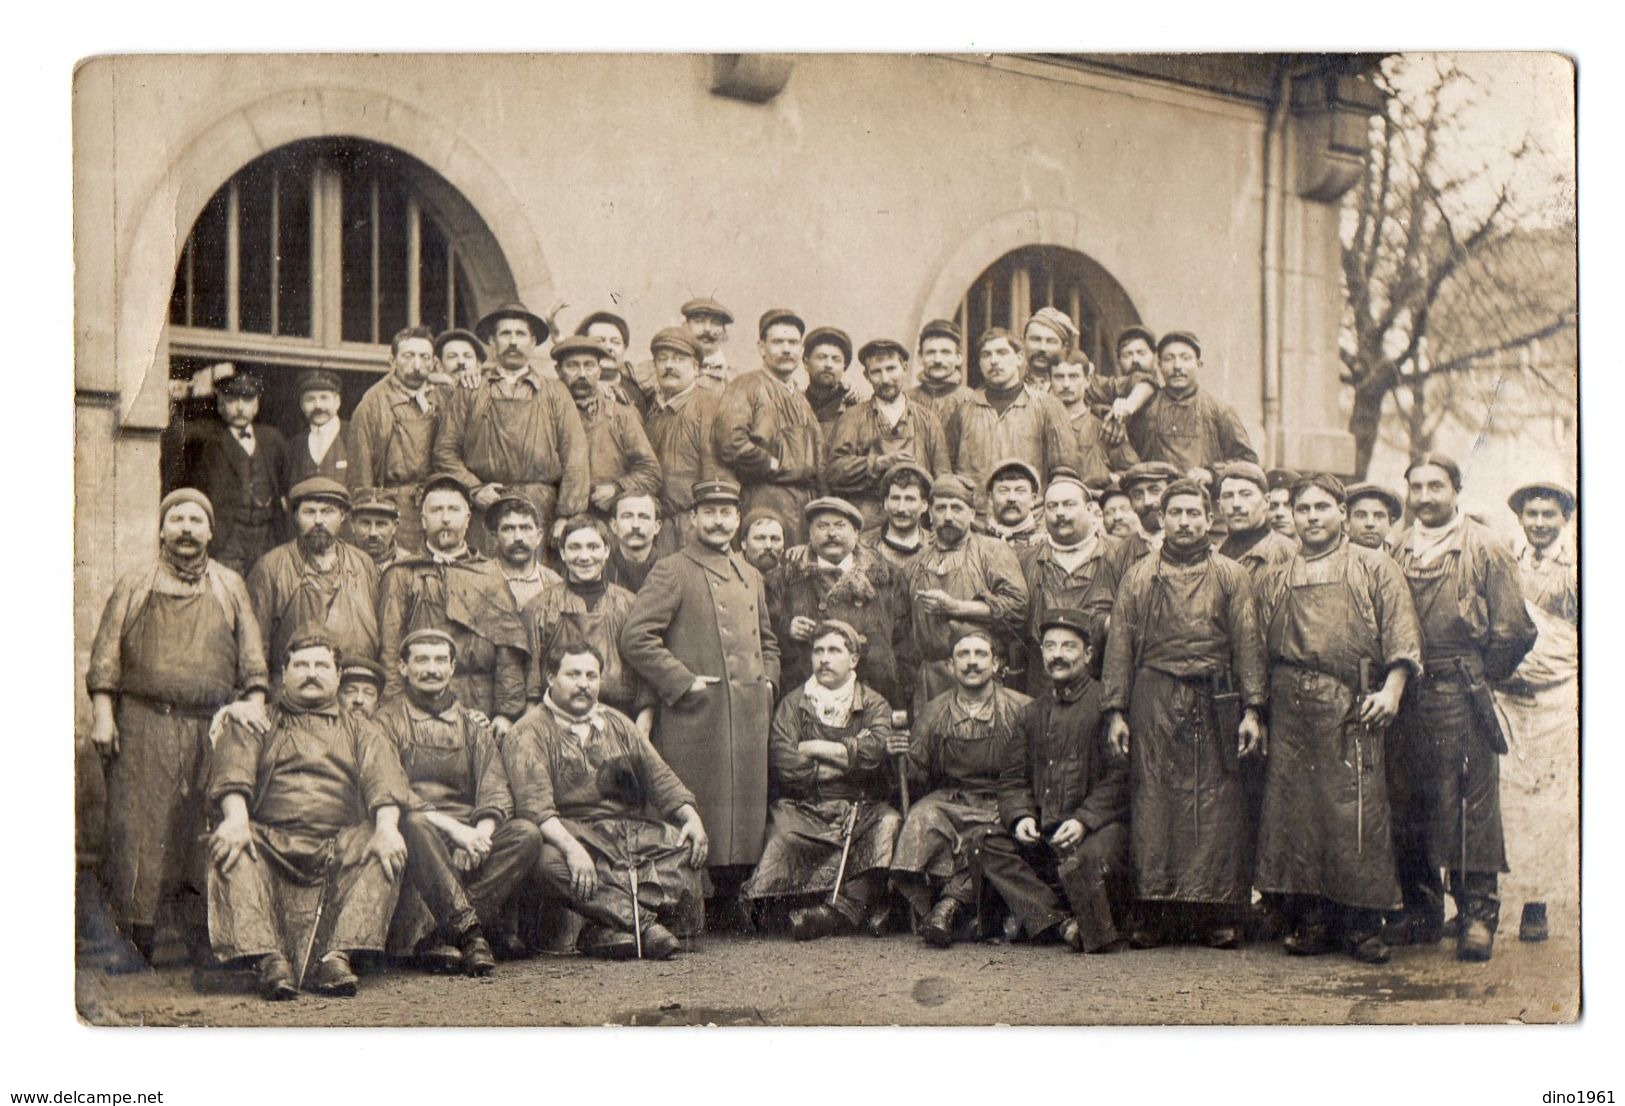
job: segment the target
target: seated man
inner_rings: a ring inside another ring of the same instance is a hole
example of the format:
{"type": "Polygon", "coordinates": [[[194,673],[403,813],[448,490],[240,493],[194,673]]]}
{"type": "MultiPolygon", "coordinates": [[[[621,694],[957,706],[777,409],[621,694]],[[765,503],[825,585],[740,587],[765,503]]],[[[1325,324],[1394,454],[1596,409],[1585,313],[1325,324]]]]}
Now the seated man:
{"type": "Polygon", "coordinates": [[[892,787],[885,742],[891,735],[889,703],[870,687],[859,682],[855,670],[861,651],[859,632],[848,623],[827,619],[810,634],[812,674],[779,702],[769,740],[770,778],[779,797],[770,805],[768,834],[763,854],[742,893],[753,899],[817,896],[817,902],[790,910],[791,933],[798,942],[862,927],[875,936],[882,936],[889,911],[885,883],[902,818],[887,801],[892,787]]]}
{"type": "Polygon", "coordinates": [[[547,690],[541,703],[510,731],[502,748],[518,815],[539,825],[545,844],[538,869],[542,882],[591,923],[580,937],[583,952],[610,959],[667,959],[679,949],[678,939],[663,921],[685,936],[699,931],[703,912],[699,876],[710,845],[690,793],[627,716],[597,702],[604,660],[595,645],[569,640],[556,646],[546,663],[547,690]]]}
{"type": "Polygon", "coordinates": [[[1123,943],[1117,928],[1133,899],[1133,878],[1129,854],[1127,761],[1114,756],[1103,740],[1101,686],[1087,672],[1094,653],[1091,643],[1105,637],[1099,620],[1083,610],[1059,608],[1048,611],[1040,621],[1041,658],[1052,686],[1023,710],[1018,721],[1019,755],[1007,758],[999,783],[1000,815],[1024,856],[1050,885],[1064,894],[1078,926],[1079,950],[1091,953],[1110,951],[1123,943]]]}
{"type": "Polygon", "coordinates": [[[221,819],[209,838],[208,909],[212,948],[221,961],[256,959],[262,996],[272,1001],[295,998],[313,967],[315,992],[332,996],[354,996],[358,983],[349,958],[357,951],[382,951],[406,862],[406,844],[397,827],[401,809],[412,797],[393,747],[375,723],[356,711],[341,711],[337,704],[338,657],[327,637],[296,635],[286,650],[282,692],[263,734],[230,715],[214,753],[207,798],[221,819]]]}
{"type": "Polygon", "coordinates": [[[390,935],[393,951],[413,950],[431,970],[482,976],[494,971],[495,960],[481,923],[491,924],[540,857],[541,837],[534,823],[512,817],[513,806],[504,766],[487,721],[470,714],[450,688],[456,665],[456,643],[445,631],[426,629],[409,634],[401,645],[399,661],[406,692],[382,705],[375,718],[395,747],[413,794],[400,826],[408,845],[407,871],[410,887],[402,894],[390,935]]]}
{"type": "Polygon", "coordinates": [[[926,944],[947,948],[956,937],[961,909],[979,907],[978,883],[983,879],[992,884],[1019,924],[1035,943],[1058,935],[1077,948],[1079,929],[1052,891],[1021,856],[1001,824],[998,789],[1008,761],[1020,749],[1016,720],[1031,699],[999,685],[994,677],[998,649],[990,631],[972,628],[959,632],[952,644],[951,671],[955,686],[930,701],[915,720],[912,739],[894,733],[888,740],[888,754],[906,753],[909,779],[932,790],[911,809],[898,838],[892,864],[893,883],[923,920],[919,931],[926,944]],[[933,906],[933,883],[940,887],[933,906]]]}

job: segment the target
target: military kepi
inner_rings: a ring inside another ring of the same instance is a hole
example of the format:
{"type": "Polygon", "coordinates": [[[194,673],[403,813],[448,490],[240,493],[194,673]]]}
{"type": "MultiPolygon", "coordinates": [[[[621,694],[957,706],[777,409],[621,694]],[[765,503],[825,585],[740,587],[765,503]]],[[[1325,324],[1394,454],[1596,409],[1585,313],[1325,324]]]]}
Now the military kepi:
{"type": "Polygon", "coordinates": [[[737,506],[741,501],[741,486],[734,481],[723,479],[713,479],[696,482],[691,487],[692,495],[695,506],[710,502],[723,502],[732,503],[737,506]]]}

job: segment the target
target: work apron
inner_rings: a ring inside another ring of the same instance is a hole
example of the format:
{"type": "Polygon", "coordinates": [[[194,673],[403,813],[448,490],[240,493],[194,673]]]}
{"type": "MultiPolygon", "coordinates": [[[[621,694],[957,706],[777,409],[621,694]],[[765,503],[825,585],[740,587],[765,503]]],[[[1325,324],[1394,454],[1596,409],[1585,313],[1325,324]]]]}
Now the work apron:
{"type": "Polygon", "coordinates": [[[219,705],[232,699],[237,645],[233,625],[207,585],[195,595],[173,596],[151,591],[120,641],[124,665],[116,714],[121,752],[108,763],[104,880],[116,914],[127,925],[152,925],[161,901],[176,889],[202,888],[202,864],[198,838],[204,829],[204,789],[207,780],[210,718],[219,705]]]}
{"type": "Polygon", "coordinates": [[[397,415],[391,427],[384,462],[379,468],[387,495],[400,512],[396,537],[397,545],[416,554],[423,550],[424,540],[419,499],[428,470],[437,420],[431,411],[420,418],[404,419],[397,415]],[[412,479],[401,479],[409,472],[414,474],[412,479]]]}
{"type": "Polygon", "coordinates": [[[1257,885],[1261,891],[1320,896],[1355,908],[1386,909],[1399,905],[1400,893],[1394,873],[1383,732],[1375,732],[1357,720],[1360,699],[1366,689],[1357,687],[1361,651],[1350,634],[1360,618],[1347,578],[1317,584],[1298,580],[1304,566],[1293,563],[1286,595],[1267,628],[1272,655],[1297,658],[1272,664],[1270,748],[1258,841],[1257,885]]]}

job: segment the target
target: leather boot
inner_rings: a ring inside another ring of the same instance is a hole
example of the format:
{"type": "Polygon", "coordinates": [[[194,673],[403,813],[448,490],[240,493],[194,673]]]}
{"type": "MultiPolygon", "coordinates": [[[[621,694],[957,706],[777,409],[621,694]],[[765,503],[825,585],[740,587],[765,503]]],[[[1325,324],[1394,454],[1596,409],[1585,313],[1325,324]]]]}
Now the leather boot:
{"type": "Polygon", "coordinates": [[[792,937],[797,942],[815,940],[840,931],[844,926],[844,918],[832,907],[825,903],[790,910],[789,920],[792,937]]]}
{"type": "Polygon", "coordinates": [[[1492,959],[1494,932],[1485,920],[1473,917],[1466,917],[1457,944],[1457,960],[1476,962],[1484,962],[1492,959]]]}
{"type": "Polygon", "coordinates": [[[461,942],[461,965],[464,973],[473,977],[481,977],[491,974],[496,966],[496,957],[478,925],[472,927],[463,934],[461,942]]]}
{"type": "Polygon", "coordinates": [[[644,959],[657,960],[667,960],[679,951],[681,946],[678,938],[662,925],[657,922],[648,925],[642,933],[644,959]]]}
{"type": "Polygon", "coordinates": [[[1544,941],[1549,937],[1546,906],[1544,902],[1531,902],[1523,905],[1518,936],[1519,941],[1533,942],[1544,941]]]}
{"type": "Polygon", "coordinates": [[[357,993],[359,980],[353,971],[347,952],[336,951],[328,954],[322,959],[317,969],[312,990],[323,995],[333,997],[351,997],[357,993]]]}
{"type": "Polygon", "coordinates": [[[257,966],[257,979],[259,991],[262,998],[268,1001],[285,1001],[297,998],[299,993],[294,981],[291,966],[285,956],[279,953],[269,953],[262,957],[257,966]]]}
{"type": "Polygon", "coordinates": [[[945,896],[935,904],[920,927],[920,934],[925,943],[937,948],[947,948],[953,943],[961,906],[957,900],[945,896]]]}

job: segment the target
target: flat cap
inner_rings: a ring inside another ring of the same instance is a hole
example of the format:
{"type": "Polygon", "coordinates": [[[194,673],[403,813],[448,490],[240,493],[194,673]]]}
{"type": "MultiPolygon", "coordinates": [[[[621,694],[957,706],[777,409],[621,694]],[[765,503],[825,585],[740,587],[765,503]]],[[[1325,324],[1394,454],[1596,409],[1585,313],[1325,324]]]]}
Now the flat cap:
{"type": "Polygon", "coordinates": [[[1202,352],[1200,342],[1194,334],[1188,331],[1180,330],[1166,332],[1156,343],[1156,350],[1159,355],[1170,344],[1185,344],[1194,350],[1200,359],[1202,352]]]}
{"type": "Polygon", "coordinates": [[[866,640],[865,636],[847,621],[836,619],[824,619],[816,624],[809,643],[831,634],[836,634],[845,640],[851,653],[856,657],[862,653],[866,640]]]}
{"type": "Polygon", "coordinates": [[[1403,505],[1399,496],[1386,487],[1373,483],[1361,483],[1346,488],[1346,503],[1351,509],[1355,501],[1366,498],[1375,498],[1383,503],[1390,516],[1391,520],[1396,521],[1403,516],[1403,505]]]}
{"type": "Polygon", "coordinates": [[[943,499],[957,499],[973,507],[978,503],[976,490],[970,479],[962,475],[955,473],[938,477],[932,486],[931,495],[932,500],[943,499]]]}
{"type": "Polygon", "coordinates": [[[472,507],[472,498],[469,490],[459,478],[449,473],[442,472],[433,474],[425,480],[419,498],[420,505],[430,492],[442,489],[456,490],[472,507]]]}
{"type": "Polygon", "coordinates": [[[1047,487],[1052,488],[1059,484],[1071,484],[1081,489],[1086,500],[1095,498],[1096,493],[1084,481],[1075,469],[1068,466],[1057,466],[1050,471],[1047,487]]]}
{"type": "Polygon", "coordinates": [[[652,337],[650,343],[651,354],[662,347],[692,356],[697,362],[701,356],[700,346],[687,331],[679,327],[667,327],[659,330],[652,337]]]}
{"type": "Polygon", "coordinates": [[[768,331],[773,325],[786,324],[795,326],[800,333],[805,335],[807,330],[806,322],[791,309],[779,307],[769,309],[760,316],[758,328],[759,338],[765,338],[768,331]]]}
{"type": "Polygon", "coordinates": [[[312,391],[329,391],[337,393],[343,393],[341,383],[337,375],[327,370],[317,369],[305,372],[300,376],[297,386],[297,394],[301,396],[312,391]]]}
{"type": "Polygon", "coordinates": [[[1036,324],[1043,326],[1053,331],[1068,345],[1072,344],[1078,336],[1078,329],[1069,316],[1052,306],[1046,306],[1033,314],[1022,329],[1024,334],[1027,327],[1036,324]]]}
{"type": "Polygon", "coordinates": [[[335,502],[348,510],[353,503],[349,490],[341,483],[327,477],[316,475],[307,478],[294,485],[288,493],[288,503],[295,507],[301,502],[308,499],[323,499],[335,502]]]}
{"type": "Polygon", "coordinates": [[[1089,641],[1093,626],[1093,620],[1084,612],[1075,608],[1057,607],[1046,609],[1043,613],[1038,626],[1040,633],[1051,628],[1065,628],[1078,633],[1085,641],[1089,641]]]}
{"type": "Polygon", "coordinates": [[[1148,347],[1155,349],[1157,345],[1157,339],[1155,334],[1143,325],[1133,324],[1119,331],[1115,340],[1114,350],[1120,350],[1125,343],[1137,338],[1143,340],[1148,347]]]}
{"type": "Polygon", "coordinates": [[[251,397],[259,397],[263,391],[263,383],[257,374],[234,369],[232,374],[215,382],[214,389],[217,395],[225,395],[251,397]]]}
{"type": "Polygon", "coordinates": [[[997,460],[990,470],[984,484],[985,490],[991,490],[992,485],[1004,474],[1014,471],[1027,478],[1035,490],[1041,489],[1043,485],[1038,473],[1034,467],[1022,459],[1014,457],[1008,457],[997,460]]]}
{"type": "MultiPolygon", "coordinates": [[[[1220,484],[1226,479],[1240,479],[1253,483],[1262,492],[1267,494],[1270,489],[1270,482],[1264,470],[1254,462],[1244,461],[1233,461],[1220,464],[1216,469],[1220,484]]],[[[1218,487],[1214,487],[1215,492],[1222,490],[1218,487]]]]}
{"type": "Polygon", "coordinates": [[[901,342],[890,338],[876,338],[865,343],[858,352],[858,360],[866,365],[873,356],[884,353],[895,354],[901,358],[905,363],[909,360],[909,351],[901,342]]]}
{"type": "Polygon", "coordinates": [[[919,340],[922,345],[927,338],[934,337],[944,337],[949,339],[957,345],[963,345],[963,333],[960,327],[951,320],[938,318],[928,322],[921,328],[919,340]]]}
{"type": "Polygon", "coordinates": [[[684,318],[690,318],[700,315],[708,315],[717,317],[726,325],[731,325],[735,321],[731,312],[717,300],[707,297],[700,297],[688,301],[679,309],[684,318]]]}
{"type": "Polygon", "coordinates": [[[1136,484],[1152,481],[1171,481],[1179,479],[1182,475],[1176,467],[1168,462],[1139,462],[1129,468],[1120,478],[1120,485],[1126,491],[1136,484]]]}
{"type": "Polygon", "coordinates": [[[368,487],[355,490],[352,494],[351,513],[356,514],[366,513],[385,514],[398,520],[400,513],[398,504],[380,488],[368,487]]]}
{"type": "Polygon", "coordinates": [[[809,354],[817,345],[833,345],[840,349],[846,362],[851,363],[853,350],[852,343],[849,335],[843,330],[833,327],[820,327],[806,333],[803,343],[804,353],[809,354]]]}
{"type": "Polygon", "coordinates": [[[494,532],[500,521],[505,515],[514,512],[527,513],[539,526],[541,517],[537,507],[530,499],[520,495],[510,493],[502,496],[490,505],[484,516],[484,524],[488,530],[494,532]]]}
{"type": "Polygon", "coordinates": [[[436,643],[443,643],[449,646],[453,657],[458,653],[455,639],[447,632],[438,628],[426,627],[414,631],[406,635],[402,640],[399,647],[398,655],[403,661],[408,655],[412,645],[425,642],[436,643]]]}
{"type": "Polygon", "coordinates": [[[1538,481],[1521,486],[1512,492],[1507,501],[1510,508],[1516,514],[1521,512],[1526,501],[1531,498],[1550,498],[1556,500],[1565,518],[1571,517],[1576,504],[1575,496],[1570,490],[1559,484],[1543,481],[1538,481]]]}
{"type": "Polygon", "coordinates": [[[382,666],[373,660],[366,658],[346,658],[340,667],[340,684],[359,681],[371,683],[382,692],[387,676],[382,666]]]}
{"type": "Polygon", "coordinates": [[[502,305],[479,320],[475,328],[476,333],[480,339],[488,343],[491,341],[496,323],[503,319],[516,318],[525,320],[531,328],[535,342],[540,345],[552,333],[548,323],[519,302],[513,301],[502,305]]]}
{"type": "Polygon", "coordinates": [[[478,360],[482,363],[486,360],[487,353],[486,346],[474,332],[461,328],[454,328],[443,331],[437,335],[433,342],[433,351],[437,359],[441,357],[444,346],[453,341],[463,341],[469,343],[474,350],[478,360]]]}
{"type": "Polygon", "coordinates": [[[205,494],[198,489],[190,487],[179,487],[163,497],[160,506],[160,526],[170,509],[181,503],[191,503],[200,507],[206,515],[212,528],[215,523],[215,513],[211,502],[205,494]]]}
{"type": "Polygon", "coordinates": [[[572,356],[585,354],[596,359],[610,355],[610,348],[597,339],[578,335],[573,335],[559,339],[551,348],[551,357],[557,364],[572,356]]]}
{"type": "Polygon", "coordinates": [[[845,517],[859,530],[864,529],[865,521],[862,512],[855,506],[844,498],[833,496],[824,496],[809,501],[803,509],[803,518],[809,522],[819,513],[833,513],[845,517]]]}
{"type": "Polygon", "coordinates": [[[730,502],[737,505],[741,502],[741,487],[737,482],[721,478],[700,481],[691,485],[692,498],[695,506],[708,502],[730,502]]]}

